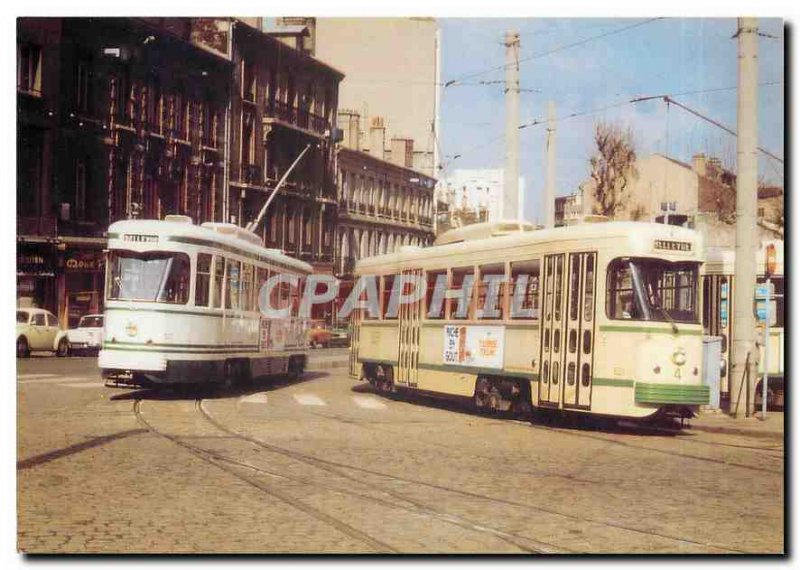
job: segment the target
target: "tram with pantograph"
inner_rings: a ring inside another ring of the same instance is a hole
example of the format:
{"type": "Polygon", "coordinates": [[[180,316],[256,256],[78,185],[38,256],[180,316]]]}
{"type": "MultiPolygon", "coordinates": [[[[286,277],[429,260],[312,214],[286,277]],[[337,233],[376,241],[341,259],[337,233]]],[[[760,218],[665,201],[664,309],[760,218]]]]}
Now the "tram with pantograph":
{"type": "Polygon", "coordinates": [[[359,309],[352,318],[350,375],[368,381],[382,391],[414,393],[468,399],[480,410],[549,410],[640,419],[664,414],[688,417],[709,401],[709,390],[701,380],[703,328],[700,319],[699,273],[704,254],[701,236],[693,230],[667,225],[633,222],[590,223],[542,231],[525,222],[505,221],[470,225],[441,234],[432,247],[401,247],[397,252],[361,260],[356,264],[355,277],[375,276],[379,301],[374,311],[359,309]],[[393,293],[414,300],[400,305],[395,315],[390,310],[393,293]],[[415,296],[415,284],[425,289],[415,296]]]}
{"type": "MultiPolygon", "coordinates": [[[[106,266],[104,339],[98,362],[104,378],[112,385],[152,385],[215,383],[226,387],[258,376],[302,374],[306,364],[308,320],[296,317],[268,318],[259,310],[259,292],[272,275],[280,273],[300,283],[312,270],[311,265],[285,255],[278,250],[265,248],[257,234],[232,224],[207,222],[197,226],[187,216],[169,215],[163,220],[129,220],[116,222],[109,227],[106,266]]],[[[283,282],[271,289],[271,307],[296,310],[302,285],[294,288],[283,282]]]]}

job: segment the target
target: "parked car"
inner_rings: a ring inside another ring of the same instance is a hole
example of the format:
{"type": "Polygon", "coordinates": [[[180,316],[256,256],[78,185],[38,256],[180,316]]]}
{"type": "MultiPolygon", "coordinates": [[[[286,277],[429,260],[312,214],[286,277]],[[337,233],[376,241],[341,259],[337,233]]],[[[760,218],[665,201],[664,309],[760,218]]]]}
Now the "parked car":
{"type": "Polygon", "coordinates": [[[53,351],[59,356],[66,356],[68,352],[68,342],[58,324],[57,318],[49,311],[38,308],[19,308],[16,314],[17,323],[16,344],[17,357],[22,358],[28,357],[32,351],[53,351]]]}
{"type": "Polygon", "coordinates": [[[313,321],[307,332],[308,343],[313,348],[320,348],[329,346],[331,339],[331,331],[323,321],[313,321]]]}
{"type": "Polygon", "coordinates": [[[350,333],[348,327],[331,328],[331,337],[329,342],[329,346],[336,347],[349,347],[350,343],[350,333]]]}
{"type": "Polygon", "coordinates": [[[104,327],[103,314],[92,314],[81,317],[77,327],[69,330],[60,335],[65,337],[68,343],[68,354],[79,353],[98,353],[102,346],[104,327]]]}

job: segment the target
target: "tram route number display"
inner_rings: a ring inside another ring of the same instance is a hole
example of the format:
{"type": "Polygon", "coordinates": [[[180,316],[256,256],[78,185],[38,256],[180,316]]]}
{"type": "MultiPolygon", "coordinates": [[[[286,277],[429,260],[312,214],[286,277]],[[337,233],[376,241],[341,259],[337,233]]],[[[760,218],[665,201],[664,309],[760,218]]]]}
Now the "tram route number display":
{"type": "Polygon", "coordinates": [[[443,361],[444,365],[468,366],[503,369],[504,326],[445,325],[443,332],[444,336],[443,361]]]}

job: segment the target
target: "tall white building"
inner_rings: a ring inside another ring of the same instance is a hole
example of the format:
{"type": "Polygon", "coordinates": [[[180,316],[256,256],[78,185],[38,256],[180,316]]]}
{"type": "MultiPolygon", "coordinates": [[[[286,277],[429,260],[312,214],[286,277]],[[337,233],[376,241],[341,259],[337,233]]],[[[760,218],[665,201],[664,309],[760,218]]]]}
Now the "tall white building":
{"type": "MultiPolygon", "coordinates": [[[[451,212],[474,212],[477,221],[495,221],[502,218],[502,209],[504,186],[504,169],[500,169],[458,169],[453,171],[445,178],[440,181],[439,188],[439,200],[446,203],[451,212]]],[[[523,176],[519,178],[519,214],[515,217],[523,220],[524,204],[525,181],[523,176]]]]}

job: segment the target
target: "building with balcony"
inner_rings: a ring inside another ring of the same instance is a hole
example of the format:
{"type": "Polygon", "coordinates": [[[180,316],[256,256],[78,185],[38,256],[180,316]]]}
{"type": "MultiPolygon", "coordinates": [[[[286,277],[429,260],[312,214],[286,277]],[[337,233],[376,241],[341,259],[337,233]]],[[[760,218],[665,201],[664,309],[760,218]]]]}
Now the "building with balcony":
{"type": "Polygon", "coordinates": [[[360,117],[360,131],[366,144],[373,117],[383,117],[388,127],[388,137],[413,141],[411,168],[430,176],[436,176],[439,161],[436,137],[439,129],[440,83],[440,32],[437,20],[430,18],[331,18],[282,17],[264,20],[265,29],[277,38],[328,63],[346,75],[339,88],[339,108],[354,109],[360,117]]]}
{"type": "Polygon", "coordinates": [[[434,179],[407,167],[373,157],[369,154],[340,146],[338,153],[339,191],[339,218],[337,230],[338,257],[337,273],[348,276],[357,260],[366,257],[394,252],[402,245],[426,246],[433,242],[433,193],[434,179]]]}
{"type": "MultiPolygon", "coordinates": [[[[219,219],[224,166],[223,131],[231,66],[225,53],[213,50],[200,22],[184,18],[22,18],[18,19],[18,185],[17,190],[18,298],[56,312],[63,327],[74,324],[81,314],[102,310],[104,232],[110,223],[125,218],[160,218],[169,212],[190,215],[198,222],[219,219]]],[[[224,23],[217,32],[224,34],[229,25],[224,23]]]]}
{"type": "Polygon", "coordinates": [[[258,228],[268,245],[315,264],[318,270],[332,271],[337,203],[333,134],[341,73],[261,32],[260,19],[204,18],[19,18],[17,25],[18,184],[17,189],[17,295],[21,302],[52,309],[63,326],[74,324],[82,314],[103,310],[103,251],[107,226],[119,218],[162,218],[168,214],[188,214],[195,222],[232,221],[243,224],[255,218],[279,178],[307,145],[311,147],[270,206],[265,224],[258,228]]]}
{"type": "Polygon", "coordinates": [[[338,85],[343,76],[340,72],[246,23],[237,20],[233,32],[233,87],[231,97],[231,139],[230,188],[225,219],[244,225],[254,220],[280,179],[307,146],[308,150],[289,176],[271,204],[263,222],[256,230],[262,235],[267,246],[281,249],[284,253],[311,263],[318,272],[333,273],[334,237],[337,211],[334,132],[338,99],[338,85]]]}

